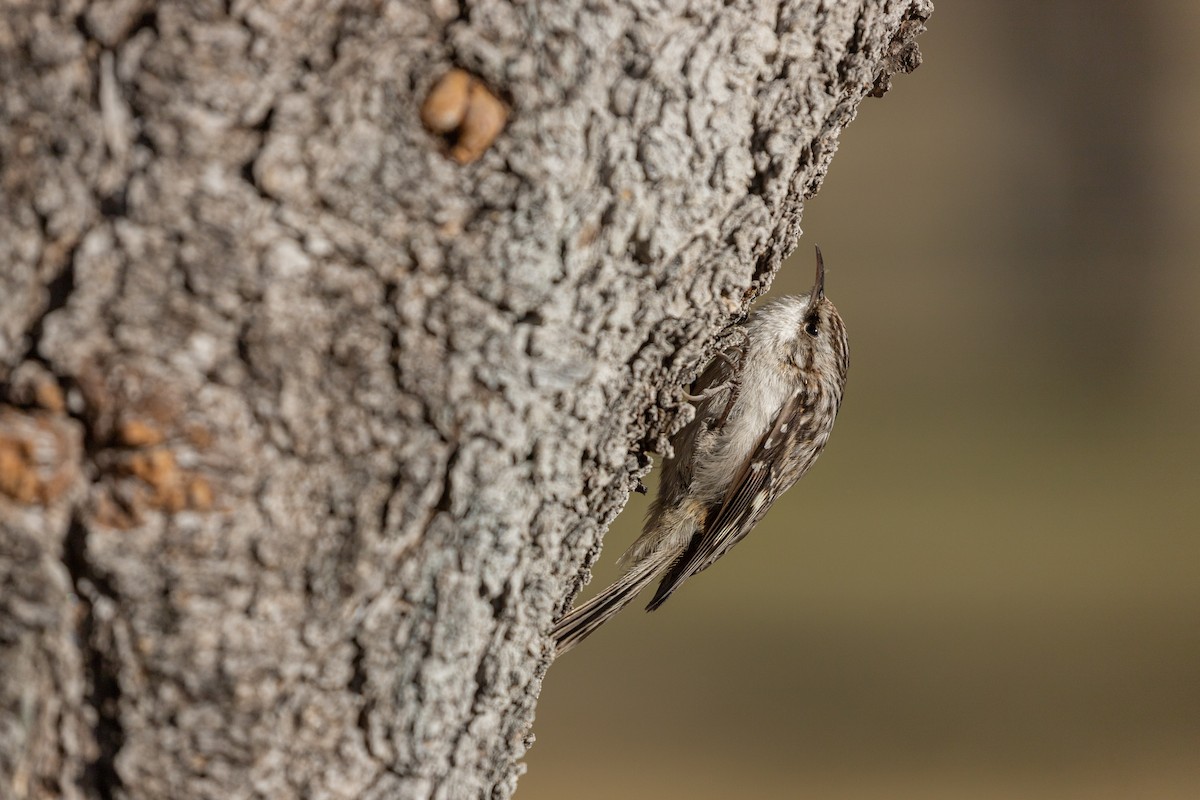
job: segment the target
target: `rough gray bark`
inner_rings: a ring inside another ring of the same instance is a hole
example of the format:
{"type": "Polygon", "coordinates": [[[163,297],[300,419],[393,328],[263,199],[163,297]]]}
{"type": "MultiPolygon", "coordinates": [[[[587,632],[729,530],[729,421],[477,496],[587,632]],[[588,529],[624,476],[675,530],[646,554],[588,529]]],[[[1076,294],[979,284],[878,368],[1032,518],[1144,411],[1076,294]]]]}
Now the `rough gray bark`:
{"type": "Polygon", "coordinates": [[[0,795],[7,797],[508,797],[514,790],[550,648],[543,631],[582,585],[606,527],[685,412],[675,392],[696,373],[715,334],[761,292],[797,241],[803,200],[818,188],[841,131],[863,97],[918,62],[913,38],[932,9],[926,0],[695,2],[248,2],[6,1],[0,19],[0,755],[0,795]],[[502,131],[453,114],[437,136],[421,125],[431,86],[454,67],[474,77],[502,131]]]}

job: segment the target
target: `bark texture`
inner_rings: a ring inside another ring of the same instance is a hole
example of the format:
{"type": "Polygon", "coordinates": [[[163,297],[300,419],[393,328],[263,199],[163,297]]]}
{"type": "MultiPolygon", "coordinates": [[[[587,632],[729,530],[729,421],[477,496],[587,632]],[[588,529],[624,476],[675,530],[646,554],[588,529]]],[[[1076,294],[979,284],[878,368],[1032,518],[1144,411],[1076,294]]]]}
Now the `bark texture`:
{"type": "Polygon", "coordinates": [[[544,631],[583,583],[607,525],[688,409],[676,399],[722,328],[764,289],[799,237],[802,202],[818,188],[841,131],[863,98],[920,60],[912,40],[932,8],[926,0],[688,2],[502,2],[5,0],[0,20],[0,796],[19,798],[504,798],[514,790],[550,648],[544,631]],[[456,67],[469,97],[429,98],[435,83],[456,67]]]}

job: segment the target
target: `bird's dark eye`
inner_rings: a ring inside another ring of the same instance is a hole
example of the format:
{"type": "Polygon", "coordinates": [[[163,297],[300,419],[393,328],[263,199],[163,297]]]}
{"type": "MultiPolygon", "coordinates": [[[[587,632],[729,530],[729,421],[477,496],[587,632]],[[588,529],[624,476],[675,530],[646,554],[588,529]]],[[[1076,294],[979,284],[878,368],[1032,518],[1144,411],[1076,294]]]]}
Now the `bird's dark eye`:
{"type": "Polygon", "coordinates": [[[806,322],[804,328],[805,332],[811,337],[816,338],[819,332],[818,323],[815,319],[811,319],[806,322]]]}

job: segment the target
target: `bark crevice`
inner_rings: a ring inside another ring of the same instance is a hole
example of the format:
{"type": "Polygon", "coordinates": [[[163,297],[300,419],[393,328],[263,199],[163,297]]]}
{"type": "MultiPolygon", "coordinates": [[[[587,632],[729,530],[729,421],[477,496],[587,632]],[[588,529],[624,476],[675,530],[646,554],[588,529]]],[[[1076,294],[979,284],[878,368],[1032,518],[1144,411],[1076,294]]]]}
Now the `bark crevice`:
{"type": "Polygon", "coordinates": [[[84,701],[92,721],[91,732],[94,743],[94,755],[84,763],[80,784],[90,794],[103,800],[116,800],[123,785],[116,766],[116,759],[124,743],[124,731],[120,715],[122,696],[120,681],[122,667],[119,661],[110,657],[113,644],[111,610],[119,606],[120,598],[109,577],[96,569],[89,559],[87,545],[87,528],[74,515],[69,522],[63,545],[62,560],[69,574],[76,602],[77,642],[84,671],[84,701]],[[97,614],[97,604],[107,604],[109,614],[97,614]]]}

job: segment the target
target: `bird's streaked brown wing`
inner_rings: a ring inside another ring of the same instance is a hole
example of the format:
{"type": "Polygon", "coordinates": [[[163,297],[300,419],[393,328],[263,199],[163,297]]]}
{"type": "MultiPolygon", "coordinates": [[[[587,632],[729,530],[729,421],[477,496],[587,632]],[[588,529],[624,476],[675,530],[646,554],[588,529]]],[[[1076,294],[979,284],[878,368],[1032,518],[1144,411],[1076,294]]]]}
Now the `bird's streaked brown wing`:
{"type": "Polygon", "coordinates": [[[710,517],[705,529],[696,535],[685,553],[665,574],[646,610],[655,610],[688,578],[708,567],[744,537],[761,519],[774,501],[778,493],[787,487],[780,484],[777,472],[782,461],[780,452],[791,445],[798,432],[802,392],[796,390],[782,405],[771,427],[749,456],[716,513],[710,517]]]}

